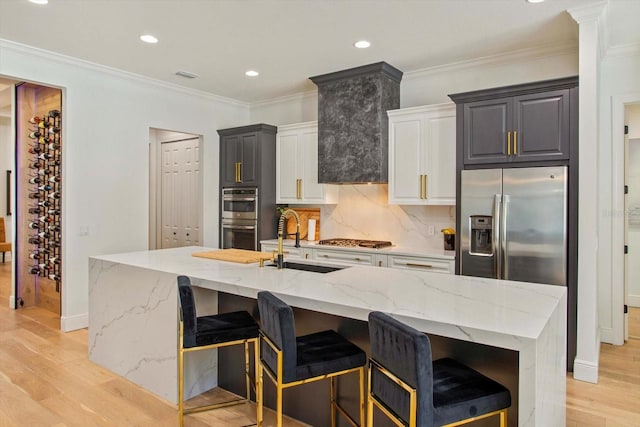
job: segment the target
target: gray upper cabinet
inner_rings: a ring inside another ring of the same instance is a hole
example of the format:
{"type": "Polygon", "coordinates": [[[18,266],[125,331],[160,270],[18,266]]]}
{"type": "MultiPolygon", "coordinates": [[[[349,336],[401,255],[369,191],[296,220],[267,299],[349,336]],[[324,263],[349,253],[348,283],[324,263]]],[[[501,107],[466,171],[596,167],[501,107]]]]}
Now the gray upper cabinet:
{"type": "MultiPolygon", "coordinates": [[[[266,159],[272,159],[274,155],[265,156],[262,152],[275,151],[275,139],[276,127],[262,124],[229,129],[219,130],[220,140],[220,187],[235,187],[256,186],[260,185],[261,163],[266,159]]],[[[273,163],[264,167],[274,167],[273,163]]]]}
{"type": "Polygon", "coordinates": [[[460,94],[449,95],[457,103],[458,116],[457,137],[463,165],[476,165],[550,161],[565,161],[570,158],[571,124],[571,114],[577,114],[577,77],[460,94]]]}

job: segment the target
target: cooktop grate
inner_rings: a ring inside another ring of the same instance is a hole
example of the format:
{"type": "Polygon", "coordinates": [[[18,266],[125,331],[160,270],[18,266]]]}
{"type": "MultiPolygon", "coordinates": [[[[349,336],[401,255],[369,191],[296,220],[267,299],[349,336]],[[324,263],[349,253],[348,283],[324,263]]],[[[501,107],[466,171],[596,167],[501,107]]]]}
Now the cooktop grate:
{"type": "Polygon", "coordinates": [[[330,246],[353,247],[378,248],[388,247],[393,244],[389,241],[385,241],[367,240],[359,239],[337,238],[328,239],[320,240],[317,244],[330,246]]]}

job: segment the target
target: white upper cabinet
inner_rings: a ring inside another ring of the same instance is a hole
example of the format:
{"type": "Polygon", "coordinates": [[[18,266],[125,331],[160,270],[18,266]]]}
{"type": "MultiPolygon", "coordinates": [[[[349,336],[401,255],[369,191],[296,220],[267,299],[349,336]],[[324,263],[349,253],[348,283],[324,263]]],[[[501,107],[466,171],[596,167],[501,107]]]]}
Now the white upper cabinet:
{"type": "Polygon", "coordinates": [[[327,190],[326,185],[318,183],[318,142],[317,121],[289,125],[279,126],[276,141],[276,202],[284,204],[326,204],[335,203],[333,193],[327,190]]]}
{"type": "Polygon", "coordinates": [[[388,111],[389,121],[389,177],[388,192],[390,204],[421,205],[455,205],[456,193],[456,124],[455,103],[441,104],[388,111]]]}

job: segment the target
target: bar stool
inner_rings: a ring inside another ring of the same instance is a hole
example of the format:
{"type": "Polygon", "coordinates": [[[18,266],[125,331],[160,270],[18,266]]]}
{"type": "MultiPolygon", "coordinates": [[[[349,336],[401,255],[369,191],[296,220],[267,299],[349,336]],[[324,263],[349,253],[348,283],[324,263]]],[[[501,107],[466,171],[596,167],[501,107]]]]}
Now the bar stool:
{"type": "MultiPolygon", "coordinates": [[[[258,293],[258,305],[261,321],[261,368],[276,386],[276,411],[277,427],[282,427],[282,394],[284,389],[307,383],[330,378],[330,391],[331,426],[335,427],[336,410],[344,416],[348,422],[354,426],[363,425],[364,419],[364,378],[366,359],[366,353],[333,330],[328,330],[303,336],[296,337],[293,311],[291,307],[269,292],[263,291],[258,293]],[[348,374],[356,371],[359,376],[360,393],[359,410],[360,424],[357,424],[354,420],[336,401],[334,380],[336,376],[348,374]]],[[[262,395],[259,404],[263,404],[262,395]]]]}
{"type": "Polygon", "coordinates": [[[455,426],[499,414],[501,427],[505,427],[507,422],[507,408],[511,406],[511,396],[509,390],[500,384],[472,369],[449,358],[432,361],[430,342],[427,335],[381,312],[370,312],[369,317],[369,329],[371,348],[369,367],[367,410],[367,427],[373,427],[373,409],[374,405],[398,426],[424,427],[439,426],[455,426]]]}
{"type": "Polygon", "coordinates": [[[193,292],[189,278],[185,276],[177,276],[179,293],[180,309],[178,360],[179,392],[178,401],[179,423],[180,427],[184,426],[184,415],[248,402],[250,398],[250,391],[251,385],[256,390],[257,418],[262,420],[260,399],[259,352],[259,332],[258,325],[250,314],[245,311],[241,311],[197,317],[193,292]],[[224,347],[233,345],[244,345],[246,386],[246,398],[235,399],[225,402],[184,409],[184,353],[224,347]],[[249,343],[253,343],[254,349],[255,377],[252,382],[249,370],[250,362],[249,343]]]}

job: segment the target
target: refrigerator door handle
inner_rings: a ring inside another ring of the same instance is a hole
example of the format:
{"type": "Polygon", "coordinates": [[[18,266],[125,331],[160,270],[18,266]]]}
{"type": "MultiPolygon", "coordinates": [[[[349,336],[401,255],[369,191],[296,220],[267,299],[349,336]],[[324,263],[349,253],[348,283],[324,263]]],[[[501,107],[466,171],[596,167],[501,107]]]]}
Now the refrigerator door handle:
{"type": "Polygon", "coordinates": [[[507,232],[506,234],[507,227],[508,215],[509,195],[502,195],[502,205],[501,222],[500,229],[501,227],[500,243],[501,259],[502,267],[501,278],[508,280],[509,273],[508,262],[509,257],[507,251],[507,232]]]}
{"type": "Polygon", "coordinates": [[[494,263],[494,267],[496,274],[496,279],[501,279],[502,275],[501,264],[502,266],[501,257],[501,248],[500,244],[501,228],[501,201],[502,197],[501,194],[495,194],[494,198],[493,215],[493,222],[492,226],[493,230],[492,237],[492,242],[494,263]]]}

